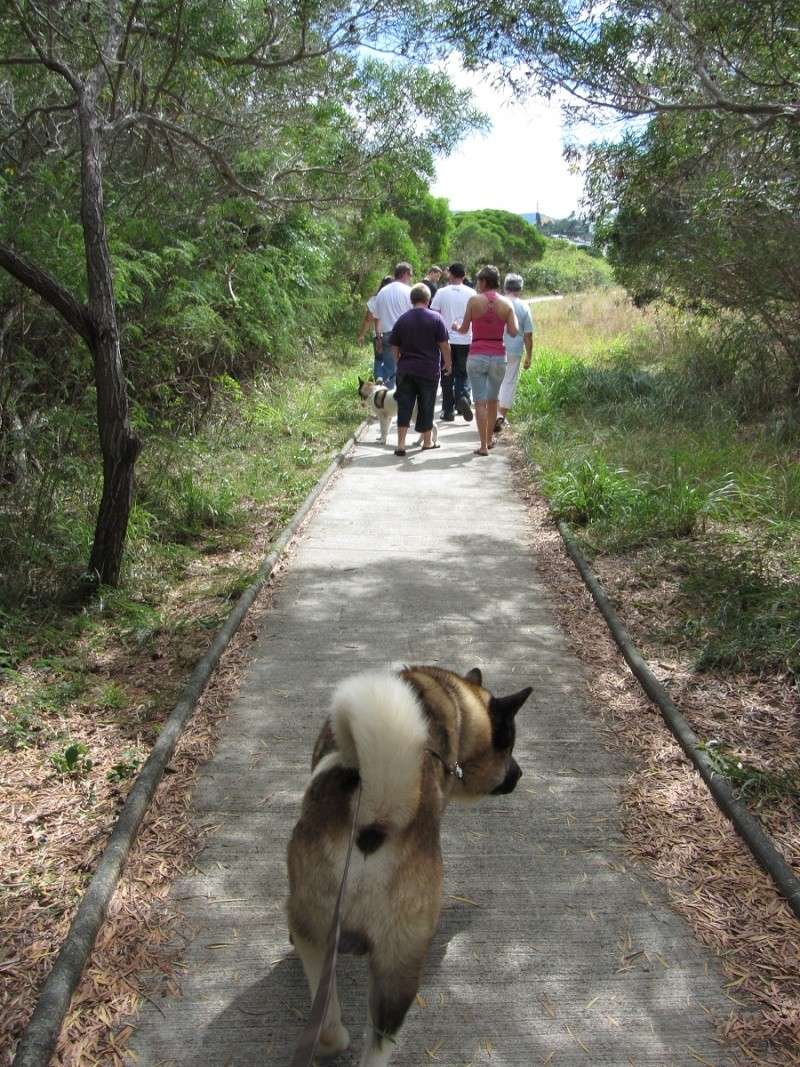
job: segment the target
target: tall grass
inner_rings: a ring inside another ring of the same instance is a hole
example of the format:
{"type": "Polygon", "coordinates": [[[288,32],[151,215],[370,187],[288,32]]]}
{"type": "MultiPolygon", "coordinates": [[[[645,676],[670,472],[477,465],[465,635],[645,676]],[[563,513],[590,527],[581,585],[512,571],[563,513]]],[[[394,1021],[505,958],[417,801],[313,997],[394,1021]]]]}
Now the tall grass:
{"type": "Polygon", "coordinates": [[[641,549],[662,554],[665,570],[677,565],[682,593],[691,610],[699,665],[798,670],[797,643],[791,635],[800,633],[800,596],[795,576],[800,540],[800,431],[795,411],[781,403],[780,384],[761,356],[747,347],[754,340],[748,326],[738,335],[739,350],[729,323],[718,326],[665,312],[638,312],[616,293],[597,293],[534,306],[536,322],[534,365],[522,378],[512,415],[531,456],[541,468],[541,483],[555,514],[577,526],[588,551],[611,553],[641,549]],[[695,551],[704,562],[702,573],[685,562],[695,551]]]}

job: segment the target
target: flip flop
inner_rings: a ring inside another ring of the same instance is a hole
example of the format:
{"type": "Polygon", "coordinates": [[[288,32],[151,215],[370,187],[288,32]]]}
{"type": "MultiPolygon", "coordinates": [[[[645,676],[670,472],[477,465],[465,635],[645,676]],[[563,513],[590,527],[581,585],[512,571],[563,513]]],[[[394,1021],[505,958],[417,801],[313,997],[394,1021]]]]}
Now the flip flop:
{"type": "Polygon", "coordinates": [[[473,449],[473,454],[479,456],[488,456],[489,452],[488,451],[484,451],[480,449],[475,449],[474,451],[473,449]]]}
{"type": "Polygon", "coordinates": [[[394,451],[394,455],[400,457],[406,457],[406,450],[404,449],[396,448],[394,451]]]}
{"type": "Polygon", "coordinates": [[[427,446],[422,446],[421,451],[425,451],[430,450],[437,449],[441,447],[438,443],[427,446]]]}

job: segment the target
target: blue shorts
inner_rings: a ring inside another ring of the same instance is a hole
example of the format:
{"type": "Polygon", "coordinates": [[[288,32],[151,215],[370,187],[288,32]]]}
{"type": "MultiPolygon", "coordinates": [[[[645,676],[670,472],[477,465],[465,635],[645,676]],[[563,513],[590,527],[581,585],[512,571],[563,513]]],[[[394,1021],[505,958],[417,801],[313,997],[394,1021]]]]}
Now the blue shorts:
{"type": "Polygon", "coordinates": [[[467,363],[467,370],[473,394],[473,402],[477,403],[497,400],[499,396],[499,391],[505,376],[506,366],[506,356],[491,356],[478,354],[469,356],[467,363]]]}

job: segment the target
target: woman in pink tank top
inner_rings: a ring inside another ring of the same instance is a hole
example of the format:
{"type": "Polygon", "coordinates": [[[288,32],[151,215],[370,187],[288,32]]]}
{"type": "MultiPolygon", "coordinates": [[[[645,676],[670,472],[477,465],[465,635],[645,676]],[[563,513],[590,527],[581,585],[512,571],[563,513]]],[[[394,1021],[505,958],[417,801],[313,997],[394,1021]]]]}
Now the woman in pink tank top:
{"type": "Polygon", "coordinates": [[[476,425],[481,440],[474,454],[485,456],[493,446],[492,434],[497,416],[499,390],[505,374],[506,360],[503,336],[505,329],[513,338],[519,330],[512,304],[498,293],[500,278],[498,268],[488,265],[477,274],[477,292],[468,302],[463,322],[453,324],[453,329],[464,334],[472,327],[472,337],[467,366],[475,407],[476,425]]]}

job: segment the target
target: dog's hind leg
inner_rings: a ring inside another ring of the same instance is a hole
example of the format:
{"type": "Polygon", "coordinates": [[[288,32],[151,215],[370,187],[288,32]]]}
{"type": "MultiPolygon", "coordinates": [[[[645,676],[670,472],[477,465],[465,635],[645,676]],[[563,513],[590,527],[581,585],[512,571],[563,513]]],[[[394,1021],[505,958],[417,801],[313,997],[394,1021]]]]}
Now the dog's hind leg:
{"type": "Polygon", "coordinates": [[[404,961],[399,966],[396,962],[390,973],[381,971],[372,959],[370,970],[369,1014],[364,1048],[359,1067],[386,1067],[395,1048],[397,1035],[407,1012],[417,994],[422,963],[421,959],[410,961],[404,961]]]}
{"type": "MultiPolygon", "coordinates": [[[[348,1031],[342,1024],[335,975],[334,975],[329,1005],[316,1054],[323,1057],[336,1055],[349,1047],[350,1040],[348,1031]]],[[[324,948],[319,948],[293,932],[292,937],[295,949],[300,957],[310,990],[312,1004],[317,991],[323,967],[325,953],[324,948]]]]}

